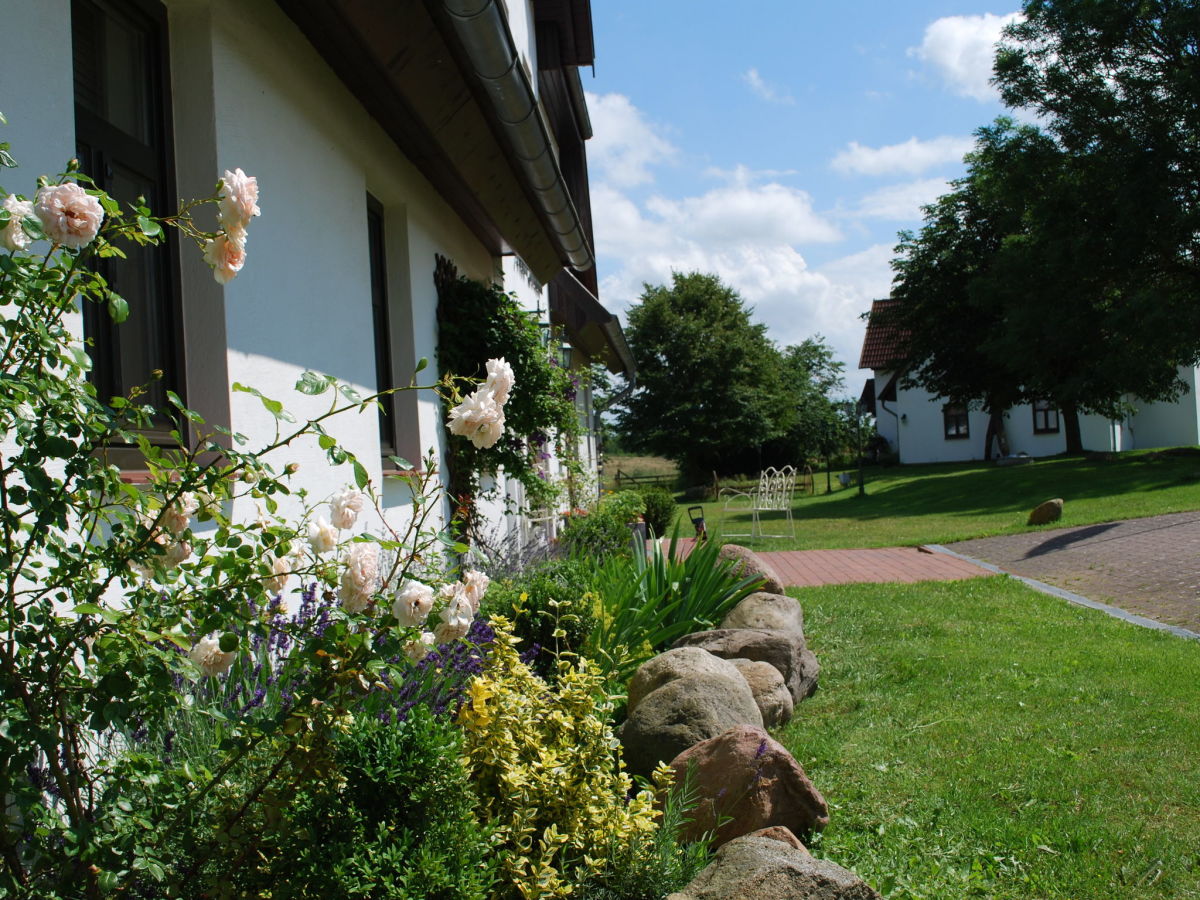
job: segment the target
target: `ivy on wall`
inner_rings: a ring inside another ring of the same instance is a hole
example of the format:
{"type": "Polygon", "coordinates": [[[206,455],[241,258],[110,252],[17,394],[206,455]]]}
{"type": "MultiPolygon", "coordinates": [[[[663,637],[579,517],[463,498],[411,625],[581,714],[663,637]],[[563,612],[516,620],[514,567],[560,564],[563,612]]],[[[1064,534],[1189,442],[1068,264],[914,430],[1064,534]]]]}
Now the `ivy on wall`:
{"type": "Polygon", "coordinates": [[[447,444],[448,486],[464,536],[471,536],[477,524],[475,507],[480,475],[496,473],[499,469],[523,482],[529,507],[541,508],[555,502],[559,489],[545,478],[540,463],[552,446],[570,468],[578,469],[578,443],[582,432],[575,404],[578,382],[558,364],[553,353],[554,340],[548,345],[535,317],[499,287],[459,276],[453,263],[438,255],[434,275],[438,299],[437,315],[438,331],[437,358],[440,374],[453,373],[468,378],[485,378],[485,360],[503,356],[514,370],[515,386],[505,407],[505,433],[493,447],[481,450],[459,435],[449,435],[447,444]]]}

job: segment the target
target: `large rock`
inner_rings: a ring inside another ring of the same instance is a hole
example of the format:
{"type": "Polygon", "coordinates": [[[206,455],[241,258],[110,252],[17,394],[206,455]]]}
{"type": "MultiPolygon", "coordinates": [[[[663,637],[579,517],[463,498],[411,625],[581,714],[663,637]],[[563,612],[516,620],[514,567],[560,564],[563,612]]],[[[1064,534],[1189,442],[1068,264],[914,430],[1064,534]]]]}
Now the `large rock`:
{"type": "Polygon", "coordinates": [[[746,597],[727,614],[720,627],[724,629],[734,628],[783,631],[803,635],[803,613],[799,602],[793,598],[782,594],[756,592],[746,597]]]}
{"type": "Polygon", "coordinates": [[[644,697],[671,681],[682,678],[714,676],[733,679],[739,675],[734,664],[699,647],[682,647],[664,652],[642,664],[631,679],[627,694],[627,716],[631,715],[644,697]]]}
{"type": "Polygon", "coordinates": [[[718,736],[701,742],[682,752],[671,761],[676,783],[681,784],[689,775],[698,800],[684,838],[694,841],[709,831],[716,831],[714,844],[719,845],[757,830],[777,825],[784,826],[802,840],[829,823],[828,808],[824,799],[789,752],[759,727],[739,724],[718,736]]]}
{"type": "MultiPolygon", "coordinates": [[[[762,716],[764,727],[771,728],[785,724],[790,720],[794,711],[794,701],[778,669],[766,662],[736,658],[727,661],[737,667],[749,686],[762,716]]],[[[698,648],[684,647],[679,650],[693,650],[698,648]]]]}
{"type": "Polygon", "coordinates": [[[880,895],[853,873],[827,860],[814,858],[806,852],[765,836],[748,835],[725,844],[717,853],[713,861],[683,890],[668,895],[666,900],[881,900],[880,895]]]}
{"type": "MultiPolygon", "coordinates": [[[[708,664],[694,654],[674,654],[673,664],[682,661],[683,675],[667,678],[663,673],[667,666],[655,667],[642,679],[645,684],[657,683],[657,687],[640,695],[628,711],[628,717],[618,732],[628,770],[635,775],[648,776],[659,763],[669,761],[688,748],[743,723],[761,727],[762,717],[749,685],[734,665],[714,658],[710,670],[686,672],[688,666],[702,667],[708,664]]],[[[655,662],[651,659],[643,668],[655,662]]]]}
{"type": "Polygon", "coordinates": [[[718,558],[733,562],[732,571],[741,577],[754,577],[763,579],[762,591],[779,594],[784,592],[785,585],[774,568],[751,550],[736,544],[725,544],[719,549],[718,558]]]}
{"type": "Polygon", "coordinates": [[[1043,502],[1032,510],[1028,519],[1027,525],[1043,525],[1058,521],[1062,515],[1064,501],[1061,497],[1043,502]]]}
{"type": "Polygon", "coordinates": [[[781,674],[796,704],[812,695],[817,687],[820,667],[815,655],[808,649],[804,637],[793,633],[752,629],[718,629],[686,635],[675,642],[674,647],[701,647],[716,656],[726,659],[739,658],[766,662],[774,666],[781,674]]]}

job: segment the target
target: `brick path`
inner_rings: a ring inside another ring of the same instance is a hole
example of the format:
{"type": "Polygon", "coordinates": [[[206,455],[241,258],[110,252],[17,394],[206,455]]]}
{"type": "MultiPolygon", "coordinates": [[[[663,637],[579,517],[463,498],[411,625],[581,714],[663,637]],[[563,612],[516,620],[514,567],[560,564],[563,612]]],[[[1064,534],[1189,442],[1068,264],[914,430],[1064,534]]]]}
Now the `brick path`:
{"type": "Polygon", "coordinates": [[[950,550],[994,564],[1007,572],[1036,579],[1073,592],[1172,625],[1200,633],[1200,512],[1187,512],[1118,522],[1018,534],[959,542],[947,545],[950,550]]]}
{"type": "Polygon", "coordinates": [[[758,555],[770,563],[789,586],[813,586],[829,584],[857,583],[912,582],[932,580],[953,580],[994,574],[986,569],[947,555],[930,552],[911,547],[891,548],[794,551],[758,551],[758,555]]]}

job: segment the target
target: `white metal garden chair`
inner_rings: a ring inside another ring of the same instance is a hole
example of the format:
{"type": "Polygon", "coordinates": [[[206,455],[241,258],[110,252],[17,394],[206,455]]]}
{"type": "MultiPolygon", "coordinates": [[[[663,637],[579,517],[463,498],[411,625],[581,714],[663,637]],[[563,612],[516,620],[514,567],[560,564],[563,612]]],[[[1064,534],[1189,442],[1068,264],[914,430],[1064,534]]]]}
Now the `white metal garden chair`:
{"type": "Polygon", "coordinates": [[[730,515],[747,511],[751,513],[751,533],[723,532],[724,536],[737,537],[743,536],[758,537],[795,537],[795,528],[792,513],[793,494],[797,475],[795,467],[790,465],[778,470],[771,466],[761,473],[757,489],[750,492],[740,492],[727,488],[721,490],[720,496],[725,498],[723,520],[728,523],[730,515]],[[762,529],[761,515],[765,512],[784,512],[790,534],[767,534],[762,529]]]}

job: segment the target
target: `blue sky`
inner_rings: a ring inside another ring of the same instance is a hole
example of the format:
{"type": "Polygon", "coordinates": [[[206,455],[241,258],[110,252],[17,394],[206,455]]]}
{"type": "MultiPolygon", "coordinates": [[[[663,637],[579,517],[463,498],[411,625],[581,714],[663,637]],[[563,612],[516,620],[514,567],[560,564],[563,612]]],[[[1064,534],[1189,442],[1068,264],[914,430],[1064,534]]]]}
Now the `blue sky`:
{"type": "Polygon", "coordinates": [[[620,313],[638,298],[643,282],[664,283],[672,270],[716,272],[744,296],[781,346],[821,333],[847,367],[847,391],[856,395],[865,375],[855,369],[864,326],[857,316],[888,291],[892,251],[898,230],[920,226],[920,206],[936,198],[962,170],[961,159],[974,130],[1005,111],[987,83],[992,47],[1002,25],[1018,7],[965,0],[911,0],[903,3],[748,0],[736,6],[702,0],[598,0],[592,4],[596,49],[595,72],[583,74],[595,135],[588,147],[601,300],[620,313]]]}

